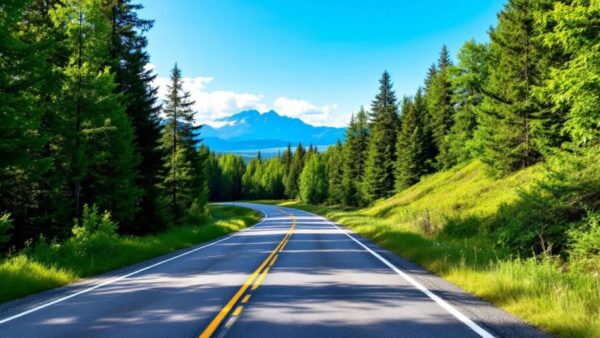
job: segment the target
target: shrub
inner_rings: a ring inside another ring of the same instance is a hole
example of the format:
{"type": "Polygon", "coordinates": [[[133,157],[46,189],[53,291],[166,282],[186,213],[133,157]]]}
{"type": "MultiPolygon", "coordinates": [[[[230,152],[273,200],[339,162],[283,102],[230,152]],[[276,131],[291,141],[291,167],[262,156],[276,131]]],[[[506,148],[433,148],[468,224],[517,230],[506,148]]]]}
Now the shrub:
{"type": "Polygon", "coordinates": [[[586,270],[596,272],[600,272],[600,213],[590,213],[586,219],[583,226],[579,229],[576,229],[569,231],[570,245],[569,253],[571,262],[574,267],[580,267],[586,270]]]}
{"type": "Polygon", "coordinates": [[[101,215],[98,211],[98,207],[94,205],[91,207],[85,204],[81,221],[75,219],[75,224],[72,229],[73,236],[66,242],[67,246],[72,247],[77,256],[87,256],[99,251],[107,251],[114,247],[114,240],[117,236],[116,232],[117,226],[111,219],[110,212],[106,211],[101,215]]]}
{"type": "Polygon", "coordinates": [[[10,240],[11,238],[11,232],[13,228],[12,220],[10,218],[10,214],[8,213],[2,213],[4,214],[0,214],[0,251],[3,251],[10,240]]]}

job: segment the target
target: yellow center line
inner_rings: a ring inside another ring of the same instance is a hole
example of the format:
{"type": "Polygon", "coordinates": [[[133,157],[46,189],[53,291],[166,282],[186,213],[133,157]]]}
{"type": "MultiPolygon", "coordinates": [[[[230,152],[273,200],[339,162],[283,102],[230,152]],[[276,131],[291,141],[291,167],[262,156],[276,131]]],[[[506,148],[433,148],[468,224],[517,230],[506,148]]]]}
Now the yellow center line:
{"type": "Polygon", "coordinates": [[[241,303],[243,304],[247,303],[251,296],[250,294],[247,294],[244,298],[241,303]]]}
{"type": "Polygon", "coordinates": [[[271,261],[269,265],[270,267],[273,266],[279,255],[277,255],[279,254],[275,255],[273,259],[271,261]]]}
{"type": "MultiPolygon", "coordinates": [[[[296,220],[294,216],[288,213],[292,219],[292,224],[285,236],[280,242],[275,249],[272,250],[268,256],[243,284],[240,288],[215,317],[199,336],[199,338],[209,338],[216,331],[221,323],[227,316],[247,290],[255,279],[260,275],[260,278],[255,283],[251,290],[255,290],[260,284],[265,277],[271,265],[268,265],[276,255],[276,253],[281,251],[289,239],[296,225],[296,220]]],[[[236,316],[242,311],[242,306],[238,306],[233,315],[236,316]]]]}
{"type": "Polygon", "coordinates": [[[243,308],[243,306],[241,305],[237,307],[235,311],[234,311],[232,315],[234,316],[238,316],[241,312],[243,308]]]}

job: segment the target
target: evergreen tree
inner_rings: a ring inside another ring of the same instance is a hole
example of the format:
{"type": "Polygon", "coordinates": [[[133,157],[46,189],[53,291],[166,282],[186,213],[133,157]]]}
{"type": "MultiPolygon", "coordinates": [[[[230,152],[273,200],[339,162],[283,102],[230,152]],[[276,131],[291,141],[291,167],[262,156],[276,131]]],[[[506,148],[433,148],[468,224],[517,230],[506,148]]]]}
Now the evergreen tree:
{"type": "Polygon", "coordinates": [[[274,157],[264,162],[264,167],[261,179],[261,185],[263,188],[263,196],[260,198],[275,199],[280,199],[284,197],[284,191],[285,189],[283,180],[284,178],[284,165],[282,159],[278,157],[274,157]]]}
{"type": "Polygon", "coordinates": [[[343,165],[343,156],[344,156],[342,143],[339,139],[334,146],[330,146],[326,154],[327,158],[328,191],[327,195],[329,204],[341,204],[344,198],[343,181],[344,166],[343,165]]]}
{"type": "Polygon", "coordinates": [[[263,169],[263,165],[261,155],[259,151],[256,157],[251,160],[248,164],[242,178],[243,194],[244,198],[251,199],[257,199],[263,196],[264,192],[262,184],[263,169]]]}
{"type": "Polygon", "coordinates": [[[392,86],[391,80],[388,72],[386,70],[381,77],[379,92],[372,104],[372,108],[370,126],[370,136],[365,173],[364,190],[364,195],[369,202],[383,197],[389,197],[394,191],[395,180],[396,144],[398,117],[396,98],[392,86]]]}
{"type": "Polygon", "coordinates": [[[299,197],[303,202],[313,204],[319,204],[324,202],[327,197],[327,173],[326,166],[323,159],[318,154],[312,153],[307,159],[304,167],[301,173],[300,178],[299,197]]]}
{"type": "Polygon", "coordinates": [[[156,76],[146,67],[149,63],[149,56],[146,51],[147,39],[143,34],[153,26],[153,21],[140,19],[136,13],[144,7],[138,4],[132,4],[130,0],[114,0],[112,5],[111,22],[110,66],[116,72],[117,91],[122,94],[124,106],[134,129],[135,150],[140,157],[140,161],[137,169],[139,173],[136,183],[142,192],[139,212],[127,232],[141,233],[162,228],[166,225],[164,205],[161,201],[158,186],[164,170],[163,159],[165,155],[160,147],[161,128],[159,115],[160,107],[157,103],[157,89],[152,87],[152,83],[156,76]]]}
{"type": "Polygon", "coordinates": [[[552,110],[556,112],[567,111],[562,131],[562,135],[568,135],[575,146],[592,147],[600,143],[600,76],[600,33],[598,28],[600,24],[600,4],[596,1],[574,0],[566,2],[556,2],[552,10],[538,13],[538,21],[552,23],[551,29],[543,36],[545,49],[556,50],[562,54],[565,62],[551,67],[551,73],[545,85],[540,88],[539,93],[542,97],[550,97],[553,105],[552,110]]]}
{"type": "Polygon", "coordinates": [[[453,97],[453,102],[456,112],[450,132],[446,137],[445,142],[448,147],[447,166],[452,165],[469,160],[473,157],[477,150],[477,143],[473,138],[477,125],[477,118],[479,106],[483,100],[482,88],[487,79],[488,73],[488,45],[476,43],[473,39],[465,43],[458,54],[458,65],[452,68],[453,75],[452,79],[453,97]]]}
{"type": "Polygon", "coordinates": [[[221,200],[239,200],[242,195],[242,179],[244,172],[244,163],[242,158],[233,154],[226,154],[219,157],[218,160],[221,176],[220,185],[218,188],[220,191],[221,200]]]}
{"type": "Polygon", "coordinates": [[[351,120],[346,132],[343,154],[343,175],[342,179],[343,195],[343,204],[353,206],[358,206],[363,204],[364,199],[362,193],[361,185],[365,174],[366,158],[369,141],[369,131],[367,114],[362,106],[360,110],[351,120]]]}
{"type": "MultiPolygon", "coordinates": [[[[402,104],[401,115],[401,123],[397,143],[396,183],[396,189],[398,192],[403,190],[418,182],[419,178],[425,173],[425,161],[422,155],[424,147],[423,132],[423,116],[419,115],[423,112],[416,108],[411,99],[405,97],[402,104]]],[[[420,90],[417,95],[421,95],[420,90]]]]}
{"type": "Polygon", "coordinates": [[[110,8],[101,0],[65,0],[51,10],[50,14],[55,27],[64,31],[65,37],[61,43],[69,58],[67,64],[61,71],[64,78],[62,94],[58,102],[61,145],[61,157],[69,171],[69,177],[73,200],[73,214],[79,216],[83,204],[96,204],[100,209],[110,211],[113,217],[122,226],[131,221],[136,213],[140,193],[135,184],[138,159],[133,148],[133,131],[129,120],[120,101],[121,97],[115,93],[116,85],[109,68],[105,66],[109,59],[110,23],[110,8]]]}
{"type": "Polygon", "coordinates": [[[298,181],[303,168],[306,155],[306,151],[300,142],[294,152],[290,169],[289,173],[286,178],[285,183],[285,195],[289,198],[297,198],[299,189],[298,181]]]}
{"type": "Polygon", "coordinates": [[[289,173],[291,168],[293,157],[291,148],[291,144],[288,143],[288,145],[285,151],[283,152],[282,157],[282,161],[284,168],[284,174],[286,178],[289,173]]]}
{"type": "Polygon", "coordinates": [[[200,156],[206,156],[205,167],[205,174],[207,178],[207,185],[209,193],[209,200],[214,201],[218,201],[223,199],[222,195],[220,194],[221,180],[222,175],[218,157],[215,153],[210,151],[204,144],[199,148],[199,152],[206,153],[200,156]]]}
{"type": "MultiPolygon", "coordinates": [[[[176,63],[171,74],[171,82],[168,87],[168,95],[164,103],[163,113],[166,119],[162,137],[162,147],[167,154],[165,158],[166,173],[162,183],[163,189],[169,196],[169,201],[171,212],[176,219],[180,218],[192,205],[197,200],[206,199],[207,189],[201,159],[196,149],[199,126],[194,126],[194,119],[195,113],[192,108],[194,103],[190,98],[190,93],[183,89],[183,82],[181,78],[181,72],[176,63]]],[[[203,204],[196,207],[203,208],[203,204]]]]}
{"type": "Polygon", "coordinates": [[[427,93],[427,104],[431,119],[431,129],[436,146],[438,150],[437,161],[439,166],[443,168],[448,167],[452,164],[452,159],[449,155],[448,148],[445,138],[453,124],[454,109],[452,103],[451,68],[452,64],[446,45],[444,45],[440,53],[437,65],[437,71],[433,77],[425,82],[428,84],[427,93]]]}
{"type": "Polygon", "coordinates": [[[541,156],[538,140],[532,131],[539,121],[540,113],[545,110],[544,103],[534,96],[534,86],[543,84],[544,76],[541,66],[545,57],[534,21],[535,14],[541,10],[541,3],[528,0],[510,0],[499,15],[498,26],[490,32],[490,63],[488,79],[484,87],[484,98],[479,116],[477,134],[482,143],[481,160],[487,164],[493,174],[500,175],[528,166],[540,160],[541,156]]]}

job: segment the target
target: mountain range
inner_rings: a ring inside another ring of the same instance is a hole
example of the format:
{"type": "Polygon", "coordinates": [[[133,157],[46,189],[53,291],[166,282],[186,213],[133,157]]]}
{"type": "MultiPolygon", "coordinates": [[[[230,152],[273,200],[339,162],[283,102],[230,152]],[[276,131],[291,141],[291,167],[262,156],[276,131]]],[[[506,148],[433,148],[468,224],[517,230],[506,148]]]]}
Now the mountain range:
{"type": "Polygon", "coordinates": [[[335,144],[338,139],[343,141],[346,128],[315,126],[306,123],[300,119],[280,115],[272,110],[265,113],[261,113],[255,110],[248,110],[214,121],[223,126],[215,127],[206,124],[201,130],[201,137],[204,143],[212,150],[218,152],[248,153],[260,150],[264,152],[278,150],[290,144],[294,145],[301,143],[306,146],[310,144],[320,146],[335,144]]]}

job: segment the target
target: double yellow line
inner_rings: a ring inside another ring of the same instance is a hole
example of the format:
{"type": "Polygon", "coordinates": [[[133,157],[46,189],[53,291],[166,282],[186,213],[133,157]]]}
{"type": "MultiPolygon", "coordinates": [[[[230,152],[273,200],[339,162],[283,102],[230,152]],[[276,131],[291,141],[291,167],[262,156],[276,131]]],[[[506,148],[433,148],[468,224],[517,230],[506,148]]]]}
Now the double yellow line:
{"type": "MultiPolygon", "coordinates": [[[[199,336],[201,338],[206,338],[211,337],[213,333],[217,330],[223,321],[228,315],[248,289],[252,285],[251,291],[256,290],[260,285],[266,276],[268,272],[278,258],[278,253],[284,248],[292,234],[296,225],[296,219],[292,214],[286,213],[292,218],[292,225],[284,237],[277,246],[251,275],[211,322],[199,336]]],[[[239,305],[235,310],[233,314],[235,316],[239,315],[242,310],[242,305],[239,305]]],[[[248,293],[241,303],[246,303],[250,297],[248,293]]]]}

